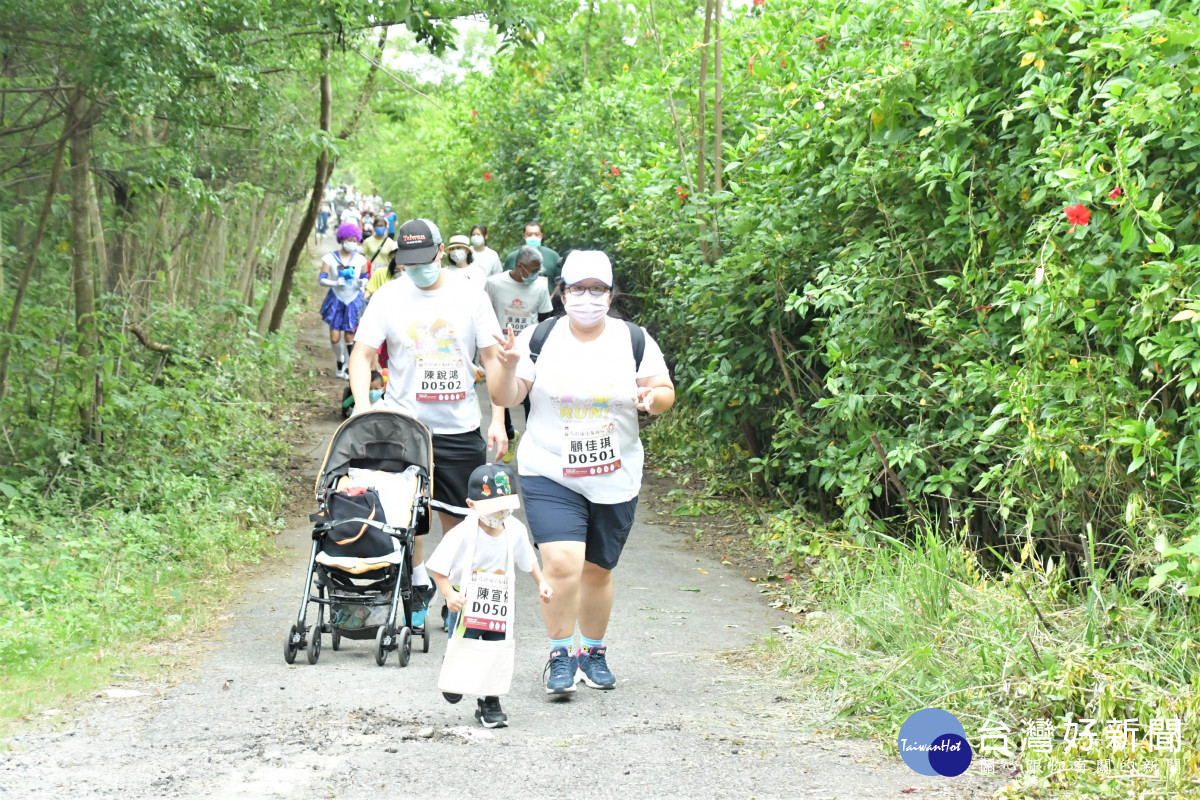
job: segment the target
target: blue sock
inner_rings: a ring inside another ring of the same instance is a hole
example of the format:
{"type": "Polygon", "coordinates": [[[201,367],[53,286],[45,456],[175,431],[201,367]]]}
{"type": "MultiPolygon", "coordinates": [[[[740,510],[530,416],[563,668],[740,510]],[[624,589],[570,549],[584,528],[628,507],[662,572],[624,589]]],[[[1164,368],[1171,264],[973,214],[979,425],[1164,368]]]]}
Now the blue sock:
{"type": "Polygon", "coordinates": [[[550,639],[551,649],[564,648],[569,651],[573,642],[573,635],[563,639],[550,639]]]}
{"type": "Polygon", "coordinates": [[[603,639],[597,640],[591,639],[581,634],[581,640],[582,650],[586,652],[590,652],[603,644],[603,639]]]}

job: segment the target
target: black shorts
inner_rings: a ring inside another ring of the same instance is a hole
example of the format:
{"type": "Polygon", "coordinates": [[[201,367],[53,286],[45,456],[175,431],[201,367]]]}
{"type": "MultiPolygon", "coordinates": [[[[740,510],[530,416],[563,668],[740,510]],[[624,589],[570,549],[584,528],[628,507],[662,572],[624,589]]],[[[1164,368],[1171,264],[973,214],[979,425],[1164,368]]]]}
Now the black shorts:
{"type": "Polygon", "coordinates": [[[634,522],[638,498],[615,504],[598,504],[550,479],[539,476],[522,476],[521,491],[530,531],[536,544],[560,541],[585,542],[585,561],[607,570],[615,569],[634,522]]]}
{"type": "Polygon", "coordinates": [[[433,478],[434,490],[431,505],[433,509],[449,514],[460,519],[465,517],[470,511],[466,506],[467,486],[470,474],[486,462],[486,443],[478,429],[469,432],[457,434],[433,434],[433,478]]]}

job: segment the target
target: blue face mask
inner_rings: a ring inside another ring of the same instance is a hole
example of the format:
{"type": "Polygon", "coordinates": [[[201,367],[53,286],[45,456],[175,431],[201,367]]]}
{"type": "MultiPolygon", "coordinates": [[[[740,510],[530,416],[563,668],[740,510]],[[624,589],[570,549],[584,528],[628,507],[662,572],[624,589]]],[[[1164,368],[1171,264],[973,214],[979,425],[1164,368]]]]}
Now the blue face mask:
{"type": "Polygon", "coordinates": [[[539,271],[522,279],[526,285],[533,285],[541,276],[541,272],[539,271]]]}
{"type": "Polygon", "coordinates": [[[387,226],[377,227],[374,230],[376,236],[382,237],[387,234],[387,226]]]}
{"type": "Polygon", "coordinates": [[[438,279],[440,273],[441,267],[440,261],[429,264],[419,265],[411,265],[406,267],[405,271],[414,284],[421,288],[426,288],[433,285],[438,279]]]}
{"type": "Polygon", "coordinates": [[[541,237],[527,237],[524,244],[536,247],[541,245],[542,239],[541,237]]]}
{"type": "Polygon", "coordinates": [[[373,404],[381,399],[383,395],[384,391],[383,389],[371,389],[369,393],[370,397],[370,402],[373,404]]]}

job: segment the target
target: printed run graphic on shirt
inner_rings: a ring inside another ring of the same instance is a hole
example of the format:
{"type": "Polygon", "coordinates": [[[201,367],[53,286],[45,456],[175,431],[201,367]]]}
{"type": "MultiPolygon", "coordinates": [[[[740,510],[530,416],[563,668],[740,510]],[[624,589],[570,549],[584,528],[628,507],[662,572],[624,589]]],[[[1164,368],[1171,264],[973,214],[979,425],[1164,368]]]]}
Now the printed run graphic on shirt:
{"type": "Polygon", "coordinates": [[[583,477],[612,473],[621,468],[621,455],[614,410],[630,402],[615,396],[615,386],[610,382],[604,393],[582,394],[571,393],[559,384],[550,393],[550,398],[557,408],[563,433],[561,462],[563,477],[583,477]]]}
{"type": "Polygon", "coordinates": [[[455,333],[452,323],[442,319],[437,319],[428,324],[417,320],[406,330],[413,341],[414,360],[417,373],[416,400],[420,402],[441,402],[462,400],[467,397],[467,388],[473,381],[468,381],[467,359],[456,350],[454,338],[455,333]]]}

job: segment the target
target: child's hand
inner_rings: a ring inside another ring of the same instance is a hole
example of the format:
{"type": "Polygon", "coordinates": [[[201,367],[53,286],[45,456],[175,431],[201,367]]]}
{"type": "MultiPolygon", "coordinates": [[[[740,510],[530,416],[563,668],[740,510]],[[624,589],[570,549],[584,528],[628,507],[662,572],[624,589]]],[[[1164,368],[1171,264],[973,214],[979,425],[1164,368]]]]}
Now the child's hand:
{"type": "Polygon", "coordinates": [[[465,599],[461,593],[456,590],[452,589],[450,595],[446,599],[448,610],[456,614],[462,611],[465,605],[465,599]]]}
{"type": "Polygon", "coordinates": [[[543,603],[547,603],[551,600],[553,593],[553,587],[548,583],[543,581],[543,582],[539,584],[539,597],[543,603]]]}

